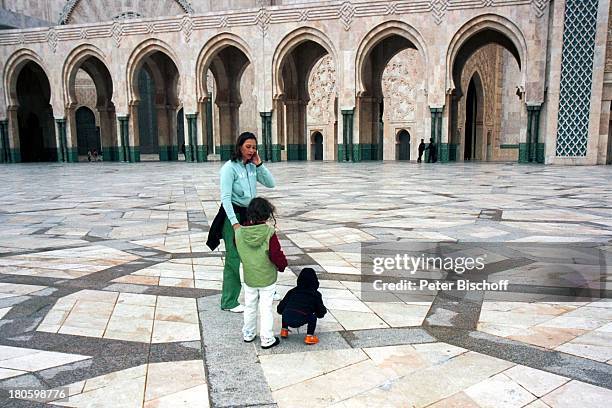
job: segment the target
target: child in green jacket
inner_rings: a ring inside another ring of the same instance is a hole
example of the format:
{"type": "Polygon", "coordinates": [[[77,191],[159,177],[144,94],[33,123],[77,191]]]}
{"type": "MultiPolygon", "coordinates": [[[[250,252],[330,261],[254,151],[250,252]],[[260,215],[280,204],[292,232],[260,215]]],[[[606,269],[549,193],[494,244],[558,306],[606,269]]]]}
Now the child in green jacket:
{"type": "Polygon", "coordinates": [[[274,206],[264,198],[254,198],[248,206],[246,225],[239,228],[235,231],[237,249],[243,266],[245,302],[243,336],[244,342],[252,342],[256,337],[258,305],[261,321],[260,334],[261,348],[266,349],[276,346],[280,343],[280,339],[274,336],[273,327],[274,318],[273,309],[273,299],[275,291],[278,271],[283,271],[287,265],[287,260],[281,248],[273,226],[266,224],[270,218],[274,219],[274,206]]]}

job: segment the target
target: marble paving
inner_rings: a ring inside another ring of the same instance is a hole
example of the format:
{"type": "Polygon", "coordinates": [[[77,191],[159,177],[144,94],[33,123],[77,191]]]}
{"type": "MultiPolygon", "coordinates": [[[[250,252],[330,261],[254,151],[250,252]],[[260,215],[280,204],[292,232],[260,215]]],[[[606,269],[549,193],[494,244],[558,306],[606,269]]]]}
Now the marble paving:
{"type": "MultiPolygon", "coordinates": [[[[257,190],[277,206],[277,231],[290,266],[279,278],[277,292],[282,296],[295,285],[298,272],[306,266],[316,269],[328,313],[316,326],[321,342],[315,346],[303,345],[304,329],[295,330],[278,347],[263,351],[257,343],[243,344],[240,332],[242,317],[218,309],[224,259],[223,245],[214,252],[206,247],[207,232],[219,206],[218,163],[191,164],[146,162],[134,165],[101,162],[73,164],[31,164],[2,166],[0,176],[0,407],[66,406],[71,407],[237,407],[255,406],[406,407],[603,407],[612,402],[612,307],[609,272],[601,276],[601,298],[557,300],[525,298],[518,288],[513,299],[502,299],[483,291],[459,296],[444,289],[413,297],[396,291],[372,302],[360,283],[362,243],[461,242],[596,243],[604,254],[612,255],[612,167],[560,167],[510,164],[318,163],[269,163],[278,188],[257,190]],[[10,397],[10,389],[67,390],[68,398],[45,402],[10,397]]],[[[488,260],[506,274],[518,269],[528,279],[546,273],[547,264],[524,265],[502,255],[488,260]]],[[[280,316],[275,317],[275,331],[280,330],[280,316]]]]}

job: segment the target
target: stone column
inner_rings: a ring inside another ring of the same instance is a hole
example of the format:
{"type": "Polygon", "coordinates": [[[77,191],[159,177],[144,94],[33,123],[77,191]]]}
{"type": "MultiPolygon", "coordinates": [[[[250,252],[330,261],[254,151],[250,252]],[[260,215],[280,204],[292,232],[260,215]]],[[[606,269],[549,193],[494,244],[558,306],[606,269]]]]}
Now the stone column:
{"type": "Polygon", "coordinates": [[[272,145],[272,161],[282,161],[281,151],[286,150],[286,144],[284,126],[284,105],[282,96],[278,96],[273,99],[273,108],[271,121],[272,131],[271,135],[272,145]]]}
{"type": "Polygon", "coordinates": [[[216,102],[219,109],[219,124],[220,142],[221,146],[220,151],[221,160],[223,161],[228,160],[234,147],[235,141],[239,133],[239,108],[240,104],[231,102],[216,102]]]}
{"type": "Polygon", "coordinates": [[[21,163],[20,144],[19,126],[18,119],[18,106],[10,106],[7,108],[8,124],[8,134],[10,150],[10,163],[21,163]]]}
{"type": "MultiPolygon", "coordinates": [[[[76,112],[76,105],[70,105],[67,109],[63,128],[64,130],[62,142],[66,153],[64,162],[78,162],[78,142],[77,135],[76,112]]],[[[57,144],[55,145],[59,147],[61,145],[57,144]]]]}
{"type": "Polygon", "coordinates": [[[197,131],[198,138],[197,143],[201,148],[204,158],[203,162],[208,160],[208,154],[212,154],[214,145],[213,134],[213,126],[212,103],[210,98],[202,98],[198,105],[200,116],[200,120],[197,121],[198,126],[197,131]]]}
{"type": "Polygon", "coordinates": [[[133,162],[140,162],[140,139],[139,118],[138,109],[139,101],[131,101],[129,107],[129,111],[127,125],[127,129],[125,132],[126,138],[124,147],[127,148],[127,152],[126,161],[133,162]]]}
{"type": "Polygon", "coordinates": [[[103,161],[111,161],[116,160],[115,150],[116,152],[116,127],[114,126],[115,120],[115,112],[113,108],[101,107],[98,110],[100,118],[100,136],[101,148],[103,155],[103,161]]]}
{"type": "Polygon", "coordinates": [[[287,160],[290,161],[300,160],[300,138],[302,131],[300,113],[300,104],[298,100],[284,100],[285,108],[285,116],[286,142],[287,160]]]}

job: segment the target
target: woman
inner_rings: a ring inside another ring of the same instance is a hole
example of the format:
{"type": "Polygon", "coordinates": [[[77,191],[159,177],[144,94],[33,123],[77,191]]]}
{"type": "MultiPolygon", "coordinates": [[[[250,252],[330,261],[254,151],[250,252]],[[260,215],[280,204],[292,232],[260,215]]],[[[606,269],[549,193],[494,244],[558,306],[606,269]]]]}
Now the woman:
{"type": "Polygon", "coordinates": [[[224,240],[226,251],[223,279],[221,303],[221,309],[241,314],[245,308],[239,304],[238,299],[241,289],[241,284],[239,271],[240,259],[234,242],[234,231],[240,227],[240,222],[245,222],[246,208],[252,199],[256,197],[256,187],[258,182],[271,189],[276,185],[273,176],[263,164],[257,152],[257,140],[254,134],[249,132],[243,132],[238,138],[233,152],[229,161],[222,166],[220,173],[221,207],[211,226],[207,245],[212,249],[216,248],[220,236],[224,240]]]}

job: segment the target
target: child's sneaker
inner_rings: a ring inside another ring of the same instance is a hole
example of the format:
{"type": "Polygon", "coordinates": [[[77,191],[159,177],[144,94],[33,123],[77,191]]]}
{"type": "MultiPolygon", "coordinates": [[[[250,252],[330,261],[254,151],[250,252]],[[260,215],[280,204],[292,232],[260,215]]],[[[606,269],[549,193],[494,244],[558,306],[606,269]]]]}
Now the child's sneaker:
{"type": "Polygon", "coordinates": [[[313,345],[318,343],[319,341],[318,337],[315,335],[306,335],[305,340],[304,338],[304,343],[309,345],[313,345]]]}
{"type": "Polygon", "coordinates": [[[281,339],[282,338],[287,338],[289,334],[290,330],[286,328],[282,328],[280,332],[281,339]]]}
{"type": "Polygon", "coordinates": [[[279,343],[280,345],[280,339],[277,337],[275,337],[271,339],[263,339],[262,337],[262,343],[261,348],[264,349],[268,349],[277,346],[279,343]]]}

